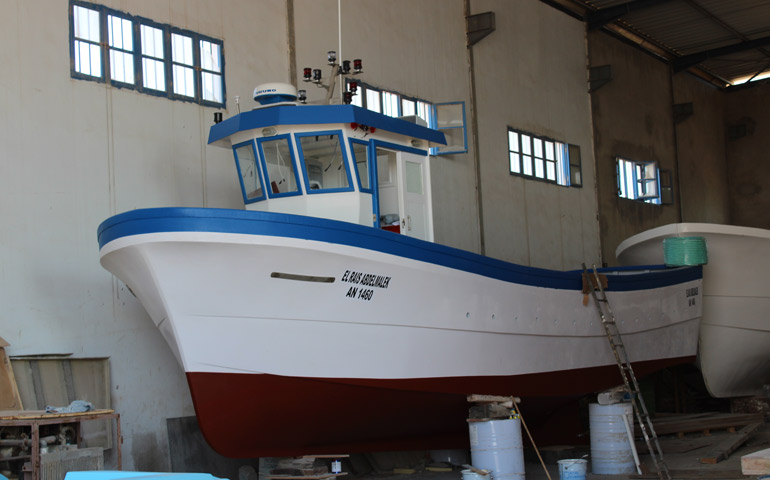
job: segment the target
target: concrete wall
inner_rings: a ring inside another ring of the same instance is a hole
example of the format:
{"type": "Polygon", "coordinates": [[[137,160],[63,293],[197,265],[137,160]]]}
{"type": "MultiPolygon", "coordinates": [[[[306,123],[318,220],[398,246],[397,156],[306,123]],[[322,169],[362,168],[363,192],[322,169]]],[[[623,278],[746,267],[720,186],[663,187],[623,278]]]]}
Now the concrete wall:
{"type": "Polygon", "coordinates": [[[733,225],[770,229],[770,156],[768,145],[770,134],[770,82],[762,83],[725,94],[726,114],[726,123],[729,130],[735,129],[738,138],[729,138],[727,142],[727,159],[730,199],[730,214],[733,225]]]}
{"type": "MultiPolygon", "coordinates": [[[[0,72],[0,216],[4,220],[0,235],[0,324],[10,355],[70,353],[80,357],[97,356],[110,357],[112,372],[112,405],[123,417],[125,469],[164,470],[169,468],[166,418],[194,414],[184,374],[143,308],[126,289],[99,265],[96,229],[100,222],[113,214],[140,207],[171,206],[242,207],[230,151],[205,145],[214,109],[70,78],[68,2],[59,0],[6,0],[0,22],[0,61],[5,67],[0,72]]],[[[225,40],[227,92],[250,101],[253,86],[260,82],[288,79],[285,8],[284,1],[230,1],[225,9],[218,1],[108,1],[108,6],[225,40]]]]}
{"type": "Polygon", "coordinates": [[[657,161],[659,169],[670,169],[676,186],[676,153],[672,109],[672,89],[668,67],[656,59],[602,32],[590,32],[589,37],[589,57],[591,67],[612,65],[612,80],[592,93],[592,101],[600,221],[602,236],[602,256],[605,263],[613,264],[615,260],[614,250],[622,240],[638,232],[679,220],[679,205],[653,205],[621,198],[617,196],[616,157],[620,156],[637,161],[657,161]]]}
{"type": "Polygon", "coordinates": [[[725,93],[687,73],[681,73],[674,76],[674,104],[693,103],[693,114],[675,123],[676,147],[679,175],[678,191],[673,192],[680,202],[682,222],[686,222],[730,224],[728,181],[728,169],[726,165],[725,93]]]}
{"type": "MultiPolygon", "coordinates": [[[[321,68],[325,79],[331,70],[326,65],[326,53],[330,50],[340,50],[340,59],[362,58],[364,71],[359,80],[371,85],[434,103],[460,101],[469,102],[468,67],[465,45],[465,25],[462,0],[426,0],[418,2],[406,0],[343,2],[341,21],[342,49],[338,48],[340,34],[336,0],[294,0],[294,8],[297,68],[300,75],[304,67],[321,68]]],[[[432,194],[436,242],[475,252],[479,251],[477,210],[475,206],[472,151],[467,154],[435,157],[431,159],[432,194]]],[[[307,88],[309,101],[322,99],[326,91],[311,84],[300,83],[300,88],[307,88]]]]}
{"type": "Polygon", "coordinates": [[[496,15],[496,31],[474,46],[474,57],[478,106],[479,151],[486,254],[517,263],[555,269],[579,268],[581,262],[595,263],[599,258],[590,101],[587,91],[585,29],[582,23],[540,2],[493,0],[472,1],[473,13],[494,11],[496,15]],[[583,188],[569,188],[509,175],[507,126],[580,146],[582,158],[583,188]]]}

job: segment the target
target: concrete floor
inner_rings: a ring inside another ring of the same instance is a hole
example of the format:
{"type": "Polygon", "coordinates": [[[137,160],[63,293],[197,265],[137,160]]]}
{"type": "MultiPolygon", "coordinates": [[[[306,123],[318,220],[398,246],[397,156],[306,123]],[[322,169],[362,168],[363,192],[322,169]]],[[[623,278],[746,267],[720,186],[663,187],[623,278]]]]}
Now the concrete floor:
{"type": "MultiPolygon", "coordinates": [[[[709,437],[702,434],[688,434],[684,437],[664,436],[660,438],[665,460],[673,479],[682,478],[734,479],[759,478],[755,476],[742,476],[741,471],[741,456],[761,450],[770,448],[770,424],[765,424],[751,436],[747,442],[726,459],[716,464],[700,464],[700,457],[711,449],[706,443],[713,439],[715,443],[729,435],[735,435],[725,431],[715,431],[709,437]],[[683,453],[665,453],[667,445],[674,451],[686,449],[703,445],[683,453]]],[[[398,475],[381,473],[343,477],[352,480],[460,480],[462,476],[459,467],[451,472],[432,472],[421,470],[420,465],[415,467],[416,473],[398,475]]],[[[535,456],[535,462],[529,461],[525,462],[525,474],[527,480],[549,480],[535,456]]],[[[634,475],[598,475],[587,473],[587,480],[623,480],[641,477],[634,475]]],[[[555,458],[550,458],[547,466],[551,480],[559,479],[558,465],[555,464],[555,458]]],[[[643,475],[645,479],[655,479],[653,464],[649,456],[644,454],[639,457],[643,464],[649,466],[652,475],[643,475]]],[[[531,457],[531,452],[527,452],[526,458],[531,457]]],[[[577,452],[582,453],[579,448],[577,452]]]]}

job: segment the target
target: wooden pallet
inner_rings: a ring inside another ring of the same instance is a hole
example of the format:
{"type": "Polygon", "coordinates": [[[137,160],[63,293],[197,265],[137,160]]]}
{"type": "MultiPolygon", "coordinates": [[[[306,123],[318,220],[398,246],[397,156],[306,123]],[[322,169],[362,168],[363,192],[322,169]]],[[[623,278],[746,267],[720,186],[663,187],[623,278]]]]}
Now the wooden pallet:
{"type": "MultiPolygon", "coordinates": [[[[764,416],[761,414],[741,414],[719,413],[704,413],[706,414],[677,415],[657,418],[652,421],[657,435],[676,434],[682,437],[685,433],[700,432],[706,435],[710,435],[711,430],[733,429],[730,432],[735,432],[735,427],[740,427],[755,423],[764,423],[764,416]]],[[[639,436],[641,433],[637,425],[635,428],[635,435],[639,436]]]]}

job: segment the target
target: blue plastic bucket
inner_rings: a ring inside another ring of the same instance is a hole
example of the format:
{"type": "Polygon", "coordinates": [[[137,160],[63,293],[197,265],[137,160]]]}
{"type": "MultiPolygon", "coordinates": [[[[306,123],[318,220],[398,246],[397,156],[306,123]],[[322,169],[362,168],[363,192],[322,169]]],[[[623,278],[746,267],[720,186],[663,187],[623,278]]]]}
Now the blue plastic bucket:
{"type": "Polygon", "coordinates": [[[564,459],[558,461],[559,475],[560,480],[586,480],[587,464],[587,460],[583,459],[564,459]]]}
{"type": "Polygon", "coordinates": [[[633,429],[633,406],[629,403],[621,403],[609,405],[589,404],[589,414],[592,474],[622,474],[635,473],[636,467],[623,416],[625,416],[629,426],[633,429]]]}
{"type": "Polygon", "coordinates": [[[472,465],[477,468],[490,471],[492,480],[524,480],[524,463],[521,432],[521,421],[517,417],[512,419],[494,420],[469,423],[472,465]]]}

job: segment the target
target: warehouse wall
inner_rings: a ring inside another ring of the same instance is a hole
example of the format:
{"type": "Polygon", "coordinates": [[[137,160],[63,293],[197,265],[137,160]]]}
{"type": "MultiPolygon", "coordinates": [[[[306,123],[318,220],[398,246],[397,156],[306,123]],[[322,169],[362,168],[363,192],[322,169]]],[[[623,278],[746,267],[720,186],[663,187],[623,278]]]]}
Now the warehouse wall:
{"type": "Polygon", "coordinates": [[[725,93],[685,72],[674,75],[674,104],[692,103],[693,109],[692,115],[675,122],[676,148],[679,176],[678,191],[673,192],[680,202],[682,222],[730,224],[730,220],[725,120],[725,93]]]}
{"type": "MultiPolygon", "coordinates": [[[[96,229],[100,222],[115,213],[140,207],[173,206],[241,207],[240,194],[233,181],[235,170],[230,152],[205,145],[214,109],[70,78],[68,2],[59,0],[13,0],[5,2],[0,22],[0,60],[5,67],[0,72],[0,211],[3,227],[0,231],[0,334],[12,345],[7,349],[10,355],[71,353],[79,357],[110,357],[112,372],[112,407],[122,414],[125,469],[164,470],[169,468],[166,418],[194,414],[184,375],[150,318],[126,288],[99,265],[96,229]]],[[[107,1],[108,6],[225,40],[228,95],[249,99],[255,83],[288,79],[285,3],[279,0],[229,1],[224,9],[218,1],[107,1]]]]}
{"type": "MultiPolygon", "coordinates": [[[[465,45],[465,25],[462,0],[432,0],[416,2],[408,0],[387,1],[342,1],[341,28],[342,45],[340,59],[363,59],[364,73],[357,78],[370,85],[434,103],[460,101],[466,102],[466,114],[469,100],[468,69],[465,45]]],[[[431,157],[431,174],[436,242],[475,252],[479,251],[477,210],[475,206],[474,174],[472,145],[468,154],[431,157]]],[[[337,0],[293,0],[294,8],[297,67],[300,76],[304,67],[321,68],[325,79],[331,70],[326,65],[326,52],[338,49],[339,40],[337,0]]],[[[307,88],[309,101],[324,99],[325,90],[300,82],[299,88],[307,88]]]]}
{"type": "Polygon", "coordinates": [[[679,205],[676,199],[674,205],[654,205],[617,197],[616,157],[620,156],[637,161],[657,161],[660,169],[670,169],[676,186],[676,154],[672,110],[672,93],[668,66],[654,58],[602,32],[590,32],[589,37],[590,66],[612,65],[612,81],[594,91],[591,96],[593,113],[600,218],[602,237],[602,256],[605,262],[613,264],[615,260],[614,250],[622,240],[638,232],[679,220],[679,205]]]}
{"type": "Polygon", "coordinates": [[[768,138],[770,138],[770,83],[766,81],[725,94],[726,114],[726,123],[728,131],[727,152],[731,220],[733,225],[770,229],[770,153],[768,153],[768,138]]]}
{"type": "Polygon", "coordinates": [[[474,46],[474,56],[478,113],[479,149],[486,255],[528,265],[559,269],[579,268],[582,261],[590,264],[599,260],[599,254],[590,99],[587,92],[585,28],[582,23],[540,2],[493,0],[472,1],[473,13],[495,11],[497,30],[474,46]],[[583,188],[568,188],[509,174],[507,127],[510,127],[581,146],[583,188]]]}

